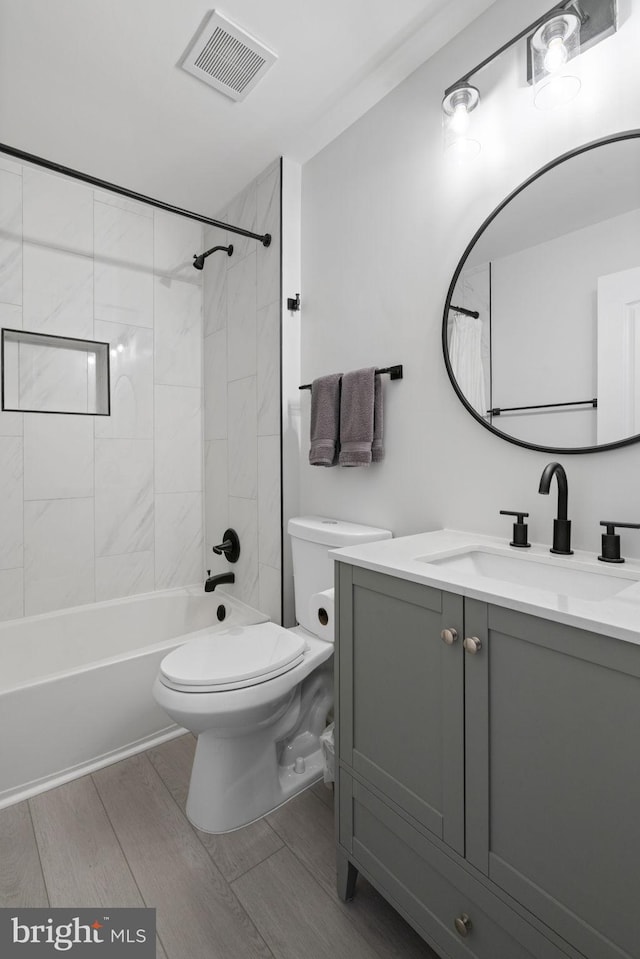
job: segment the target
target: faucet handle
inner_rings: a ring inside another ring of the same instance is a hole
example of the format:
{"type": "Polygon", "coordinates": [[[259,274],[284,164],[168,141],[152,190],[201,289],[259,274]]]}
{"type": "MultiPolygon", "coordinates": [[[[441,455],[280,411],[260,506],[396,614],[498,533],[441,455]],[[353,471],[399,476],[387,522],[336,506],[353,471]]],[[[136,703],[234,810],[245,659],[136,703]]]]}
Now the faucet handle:
{"type": "Polygon", "coordinates": [[[606,527],[606,533],[602,533],[602,553],[597,557],[600,561],[612,563],[622,563],[626,560],[620,556],[620,535],[615,532],[615,528],[625,528],[640,529],[640,524],[608,521],[601,521],[600,525],[606,527]]]}
{"type": "Polygon", "coordinates": [[[238,535],[234,529],[230,528],[223,533],[223,542],[218,545],[212,547],[213,552],[219,555],[225,554],[227,560],[231,563],[237,562],[240,554],[240,544],[238,535]]]}
{"type": "Polygon", "coordinates": [[[529,516],[529,512],[500,510],[500,515],[516,516],[516,521],[513,525],[513,538],[509,545],[516,547],[525,548],[532,546],[528,541],[528,525],[524,522],[524,518],[529,516]]]}

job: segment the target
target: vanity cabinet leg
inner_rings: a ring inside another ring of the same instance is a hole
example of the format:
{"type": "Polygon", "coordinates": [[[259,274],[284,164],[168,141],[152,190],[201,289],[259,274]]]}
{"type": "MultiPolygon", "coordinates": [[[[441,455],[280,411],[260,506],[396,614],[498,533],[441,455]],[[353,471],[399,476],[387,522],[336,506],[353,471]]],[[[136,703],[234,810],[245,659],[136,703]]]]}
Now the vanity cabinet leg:
{"type": "Polygon", "coordinates": [[[343,849],[337,848],[337,892],[340,898],[344,901],[350,901],[354,898],[356,882],[358,875],[358,870],[349,860],[343,849]]]}

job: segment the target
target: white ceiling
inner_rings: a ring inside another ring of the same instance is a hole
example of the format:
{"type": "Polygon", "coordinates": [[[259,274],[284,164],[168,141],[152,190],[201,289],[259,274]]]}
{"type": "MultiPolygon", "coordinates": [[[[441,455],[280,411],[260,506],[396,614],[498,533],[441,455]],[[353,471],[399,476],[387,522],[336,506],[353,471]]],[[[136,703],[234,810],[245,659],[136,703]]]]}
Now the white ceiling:
{"type": "Polygon", "coordinates": [[[489,6],[494,0],[299,0],[222,0],[215,8],[277,53],[278,61],[243,102],[236,103],[178,68],[178,62],[208,12],[214,8],[201,0],[0,0],[0,142],[179,206],[213,216],[245,185],[280,154],[304,163],[489,6]]]}

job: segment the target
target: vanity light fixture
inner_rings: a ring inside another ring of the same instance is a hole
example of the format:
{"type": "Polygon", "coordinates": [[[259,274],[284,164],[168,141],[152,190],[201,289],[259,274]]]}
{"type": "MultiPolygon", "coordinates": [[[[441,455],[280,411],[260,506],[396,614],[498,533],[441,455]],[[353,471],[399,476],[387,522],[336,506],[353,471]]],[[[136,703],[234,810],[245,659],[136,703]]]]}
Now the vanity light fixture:
{"type": "Polygon", "coordinates": [[[445,148],[460,159],[470,159],[481,151],[481,142],[473,136],[470,113],[478,106],[480,98],[478,89],[466,81],[462,81],[449,88],[442,102],[443,120],[443,129],[445,141],[445,148]]]}
{"type": "Polygon", "coordinates": [[[442,103],[444,147],[450,155],[467,159],[480,153],[481,145],[476,133],[472,132],[471,114],[480,103],[480,90],[470,82],[473,77],[510,47],[526,37],[527,49],[527,81],[534,86],[534,105],[541,109],[549,109],[568,102],[579,93],[581,83],[575,62],[580,53],[617,31],[617,0],[562,0],[556,6],[533,22],[445,90],[442,103]]]}
{"type": "Polygon", "coordinates": [[[571,101],[580,91],[581,81],[577,73],[575,58],[580,54],[580,35],[581,21],[579,15],[568,11],[550,16],[536,31],[530,41],[530,52],[532,76],[534,87],[534,105],[539,109],[553,109],[571,101]]]}

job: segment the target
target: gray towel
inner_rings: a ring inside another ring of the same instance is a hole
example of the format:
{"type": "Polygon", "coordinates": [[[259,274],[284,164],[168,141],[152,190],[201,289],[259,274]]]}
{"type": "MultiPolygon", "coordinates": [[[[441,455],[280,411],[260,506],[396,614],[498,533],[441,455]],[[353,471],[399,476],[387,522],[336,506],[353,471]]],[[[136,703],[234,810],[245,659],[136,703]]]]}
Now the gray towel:
{"type": "Polygon", "coordinates": [[[330,467],[337,464],[337,454],[339,435],[340,413],[340,383],[342,374],[337,373],[315,379],[312,384],[310,430],[310,442],[309,461],[311,465],[330,467]]]}
{"type": "Polygon", "coordinates": [[[383,393],[382,376],[375,376],[374,397],[374,419],[372,449],[372,462],[378,462],[382,461],[384,457],[383,438],[383,393]]]}
{"type": "Polygon", "coordinates": [[[374,435],[374,420],[375,368],[369,367],[348,373],[343,375],[340,414],[340,442],[339,465],[344,466],[368,466],[372,461],[372,446],[374,435]]]}

